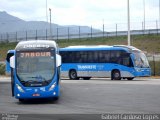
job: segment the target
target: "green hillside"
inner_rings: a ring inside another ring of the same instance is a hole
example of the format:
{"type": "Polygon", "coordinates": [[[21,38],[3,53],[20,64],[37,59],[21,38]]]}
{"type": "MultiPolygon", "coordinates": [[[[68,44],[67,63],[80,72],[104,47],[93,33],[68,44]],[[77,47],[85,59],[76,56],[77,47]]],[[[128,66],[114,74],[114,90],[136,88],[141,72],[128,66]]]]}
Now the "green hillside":
{"type": "MultiPolygon", "coordinates": [[[[114,37],[96,38],[80,39],[64,40],[58,40],[57,42],[59,46],[59,47],[63,47],[75,45],[116,45],[118,44],[127,45],[127,38],[126,36],[123,36],[119,37],[114,37]]],[[[131,36],[131,45],[136,47],[144,51],[147,51],[149,53],[160,53],[160,35],[138,35],[136,36],[131,36]]],[[[13,49],[14,49],[17,43],[0,43],[0,61],[1,61],[5,60],[6,54],[8,50],[13,49]]]]}
{"type": "MultiPolygon", "coordinates": [[[[60,41],[58,42],[60,47],[63,47],[73,45],[127,45],[127,37],[125,36],[120,36],[122,37],[117,37],[101,38],[84,39],[78,40],[80,39],[76,40],[66,40],[60,41]]],[[[160,35],[143,35],[145,36],[141,35],[142,36],[138,35],[140,36],[131,36],[131,45],[136,47],[144,51],[146,51],[150,53],[160,53],[160,35]]]]}
{"type": "Polygon", "coordinates": [[[0,61],[4,61],[8,50],[13,49],[14,49],[17,43],[0,43],[0,61]]]}

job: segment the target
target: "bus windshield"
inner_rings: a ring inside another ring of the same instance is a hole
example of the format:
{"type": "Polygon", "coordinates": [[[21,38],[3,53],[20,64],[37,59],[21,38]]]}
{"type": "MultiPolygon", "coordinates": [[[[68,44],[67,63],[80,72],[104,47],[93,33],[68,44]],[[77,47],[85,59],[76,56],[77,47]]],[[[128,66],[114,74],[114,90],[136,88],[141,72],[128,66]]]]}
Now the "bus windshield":
{"type": "Polygon", "coordinates": [[[16,60],[17,66],[17,75],[20,81],[20,82],[25,83],[22,85],[29,86],[43,86],[48,85],[51,81],[54,75],[55,71],[55,63],[54,52],[48,51],[43,52],[39,51],[32,51],[27,52],[19,51],[17,53],[17,62],[16,60]]]}
{"type": "Polygon", "coordinates": [[[147,68],[149,67],[149,64],[147,59],[144,53],[136,51],[134,52],[135,60],[134,58],[135,65],[136,67],[147,68]]]}

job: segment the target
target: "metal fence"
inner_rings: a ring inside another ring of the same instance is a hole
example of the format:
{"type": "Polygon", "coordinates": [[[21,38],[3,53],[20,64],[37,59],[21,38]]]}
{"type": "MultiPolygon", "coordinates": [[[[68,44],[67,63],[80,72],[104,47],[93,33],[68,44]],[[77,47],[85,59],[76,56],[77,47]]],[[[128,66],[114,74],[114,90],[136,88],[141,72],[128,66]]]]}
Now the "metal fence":
{"type": "Polygon", "coordinates": [[[155,76],[160,76],[160,54],[156,54],[158,55],[147,55],[147,57],[149,61],[150,66],[152,71],[152,75],[155,76]]]}
{"type": "MultiPolygon", "coordinates": [[[[51,29],[35,30],[28,30],[6,33],[0,33],[0,42],[17,42],[22,40],[39,39],[46,39],[44,40],[51,39],[57,40],[68,39],[68,40],[73,39],[89,38],[91,39],[97,37],[105,37],[122,36],[126,36],[127,34],[127,24],[125,23],[121,23],[117,24],[108,25],[106,24],[99,25],[99,27],[98,28],[93,26],[87,27],[89,26],[80,26],[66,27],[52,28],[52,31],[49,30],[51,29]]],[[[141,23],[132,23],[131,26],[131,35],[137,35],[154,34],[158,34],[160,33],[160,29],[157,21],[153,22],[146,22],[146,25],[144,30],[143,22],[141,23]]]]}
{"type": "MultiPolygon", "coordinates": [[[[47,40],[49,39],[53,39],[59,41],[57,40],[69,39],[67,40],[74,39],[89,38],[91,39],[97,37],[106,37],[121,36],[125,36],[127,35],[127,31],[118,31],[112,32],[100,31],[96,32],[91,29],[90,32],[87,32],[83,33],[80,31],[76,32],[78,33],[69,32],[73,29],[68,27],[65,34],[61,34],[60,30],[63,30],[57,28],[57,31],[55,31],[56,34],[51,36],[49,35],[50,31],[46,29],[47,30],[37,30],[25,31],[9,33],[0,34],[0,42],[17,42],[23,40],[31,40],[36,39],[34,40],[41,39],[47,40]]],[[[146,30],[133,30],[131,31],[131,35],[141,35],[156,34],[160,34],[160,29],[150,29],[146,30]]]]}

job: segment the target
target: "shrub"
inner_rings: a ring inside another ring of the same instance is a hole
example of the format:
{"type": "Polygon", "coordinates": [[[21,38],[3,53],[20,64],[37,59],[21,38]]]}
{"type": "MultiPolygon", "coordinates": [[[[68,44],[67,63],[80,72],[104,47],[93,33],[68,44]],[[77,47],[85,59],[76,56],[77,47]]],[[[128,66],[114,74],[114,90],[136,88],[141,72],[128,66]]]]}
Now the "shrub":
{"type": "Polygon", "coordinates": [[[5,64],[0,64],[0,75],[5,75],[5,64]]]}

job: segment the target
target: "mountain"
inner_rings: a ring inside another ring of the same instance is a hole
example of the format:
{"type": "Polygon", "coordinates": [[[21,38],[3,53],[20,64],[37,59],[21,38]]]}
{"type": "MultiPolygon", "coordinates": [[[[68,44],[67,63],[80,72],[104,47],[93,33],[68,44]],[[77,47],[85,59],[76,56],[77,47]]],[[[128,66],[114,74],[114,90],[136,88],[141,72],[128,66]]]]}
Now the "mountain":
{"type": "MultiPolygon", "coordinates": [[[[42,21],[25,21],[19,18],[8,14],[7,12],[3,11],[4,12],[0,12],[0,34],[10,33],[15,32],[28,31],[32,31],[39,30],[37,31],[43,30],[43,33],[38,33],[41,34],[39,35],[44,34],[44,30],[48,29],[49,31],[50,25],[50,24],[46,22],[42,21]]],[[[69,29],[69,34],[78,34],[79,32],[79,28],[78,24],[77,26],[75,25],[63,26],[56,24],[52,24],[52,26],[53,32],[57,33],[58,32],[58,35],[64,35],[68,34],[68,27],[69,29]],[[58,27],[58,31],[57,30],[58,27]]],[[[91,28],[87,26],[80,26],[81,33],[89,33],[91,32],[91,28]]],[[[96,29],[92,29],[92,32],[100,32],[100,30],[96,29]]]]}
{"type": "MultiPolygon", "coordinates": [[[[13,32],[22,31],[37,30],[47,29],[49,27],[49,23],[41,21],[25,21],[17,17],[10,15],[6,12],[0,12],[0,33],[13,32]]],[[[58,27],[58,25],[54,24],[51,25],[54,27],[58,27]]]]}

